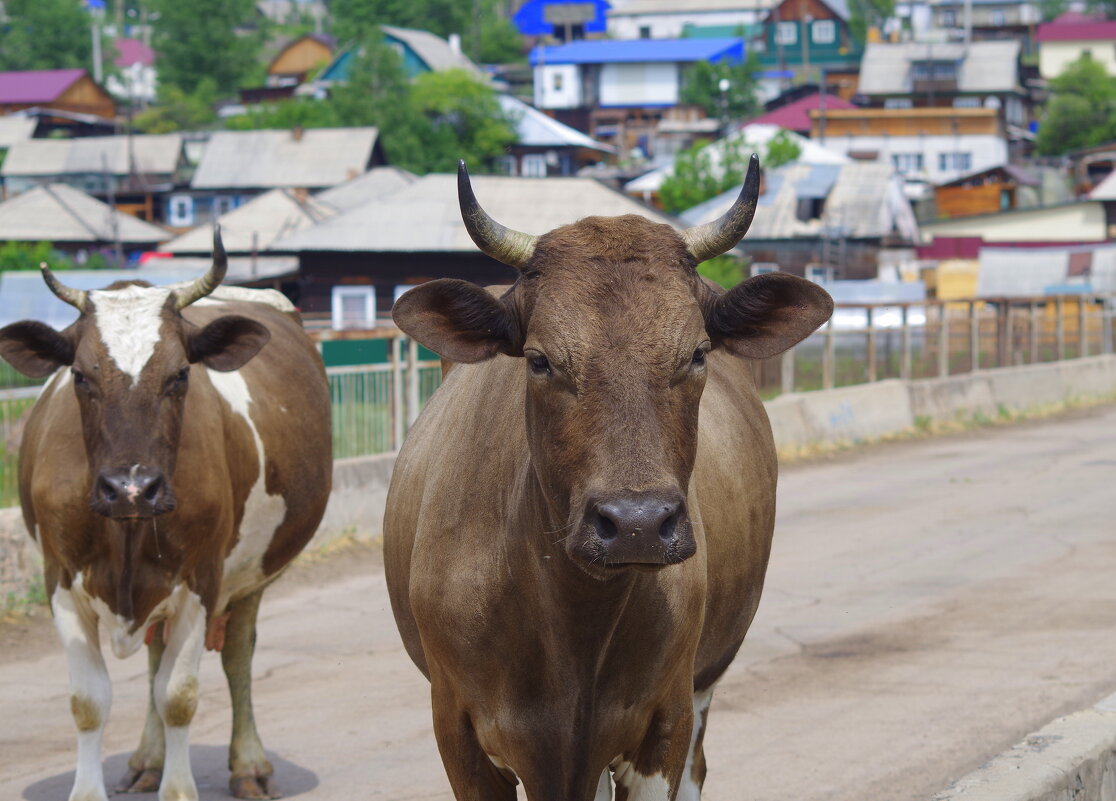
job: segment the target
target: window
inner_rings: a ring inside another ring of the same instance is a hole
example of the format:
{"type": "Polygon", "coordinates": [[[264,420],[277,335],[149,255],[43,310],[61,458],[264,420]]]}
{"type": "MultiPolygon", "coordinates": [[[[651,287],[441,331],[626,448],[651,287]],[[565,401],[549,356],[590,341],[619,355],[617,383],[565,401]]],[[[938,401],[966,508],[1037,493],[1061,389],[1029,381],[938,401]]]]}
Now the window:
{"type": "Polygon", "coordinates": [[[234,198],[231,196],[219,196],[214,198],[213,207],[213,211],[214,217],[219,217],[231,211],[234,207],[234,198]]]}
{"type": "Polygon", "coordinates": [[[495,171],[499,174],[510,175],[512,176],[517,175],[517,164],[515,156],[511,155],[500,155],[494,161],[495,171]]]}
{"type": "Polygon", "coordinates": [[[375,288],[370,286],[339,285],[332,288],[331,308],[332,326],[335,330],[349,329],[367,329],[375,326],[375,288]]]}
{"type": "Polygon", "coordinates": [[[639,31],[639,39],[651,39],[651,26],[640,26],[639,31]]]}
{"type": "Polygon", "coordinates": [[[951,10],[946,10],[941,13],[941,27],[956,27],[956,13],[951,10]]]}
{"type": "Polygon", "coordinates": [[[547,173],[547,162],[545,154],[533,153],[535,154],[525,154],[522,158],[522,169],[521,174],[525,177],[546,177],[547,173]]]}
{"type": "Polygon", "coordinates": [[[920,172],[923,170],[923,155],[920,153],[894,153],[891,157],[894,166],[897,172],[903,175],[920,172]]]}
{"type": "Polygon", "coordinates": [[[1006,13],[1002,10],[993,10],[990,15],[992,27],[1002,27],[1006,25],[1006,13]]]}
{"type": "Polygon", "coordinates": [[[775,44],[792,45],[797,43],[798,35],[798,21],[781,21],[776,23],[775,34],[775,44]]]}
{"type": "Polygon", "coordinates": [[[552,89],[556,92],[562,91],[563,87],[563,74],[559,72],[554,72],[552,78],[552,89]]]}
{"type": "Polygon", "coordinates": [[[805,272],[805,278],[816,283],[827,283],[832,281],[834,277],[834,268],[820,265],[807,265],[805,272]]]}
{"type": "Polygon", "coordinates": [[[813,41],[818,44],[830,44],[836,41],[836,26],[833,20],[817,20],[812,23],[811,28],[811,33],[813,41]]]}
{"type": "Polygon", "coordinates": [[[884,106],[885,109],[908,109],[913,107],[912,98],[906,97],[904,98],[889,98],[885,99],[884,106]]]}
{"type": "Polygon", "coordinates": [[[981,104],[979,97],[958,97],[953,100],[953,108],[979,108],[981,104]]]}
{"type": "Polygon", "coordinates": [[[780,271],[779,270],[778,264],[769,262],[756,262],[751,265],[750,272],[751,277],[780,271]]]}
{"type": "Polygon", "coordinates": [[[193,198],[187,195],[171,195],[168,201],[167,222],[169,225],[177,227],[190,226],[194,224],[194,207],[193,198]]]}
{"type": "Polygon", "coordinates": [[[938,154],[938,165],[940,171],[956,171],[967,172],[971,170],[972,154],[967,152],[944,152],[938,154]]]}

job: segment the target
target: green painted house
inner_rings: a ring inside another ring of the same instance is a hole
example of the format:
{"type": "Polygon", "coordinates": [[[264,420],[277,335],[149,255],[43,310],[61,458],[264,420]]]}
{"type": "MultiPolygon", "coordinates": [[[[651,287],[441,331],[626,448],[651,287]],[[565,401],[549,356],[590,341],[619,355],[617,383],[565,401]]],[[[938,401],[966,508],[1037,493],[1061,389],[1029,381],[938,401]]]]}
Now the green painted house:
{"type": "Polygon", "coordinates": [[[818,78],[820,67],[828,73],[857,73],[863,52],[863,45],[853,37],[849,28],[849,10],[846,0],[783,0],[772,8],[762,23],[762,33],[752,42],[753,52],[757,52],[761,64],[768,71],[792,73],[795,79],[814,80],[818,78]]]}

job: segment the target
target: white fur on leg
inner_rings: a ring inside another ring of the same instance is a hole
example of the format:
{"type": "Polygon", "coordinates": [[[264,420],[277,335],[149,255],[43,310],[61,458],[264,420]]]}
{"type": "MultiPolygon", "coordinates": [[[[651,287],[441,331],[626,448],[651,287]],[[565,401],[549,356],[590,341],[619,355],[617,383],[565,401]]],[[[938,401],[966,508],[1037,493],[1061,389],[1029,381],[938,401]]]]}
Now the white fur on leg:
{"type": "Polygon", "coordinates": [[[637,772],[632,764],[628,762],[619,762],[616,767],[614,777],[618,786],[627,788],[629,801],[671,801],[669,782],[663,774],[659,773],[644,775],[637,772]]]}
{"type": "Polygon", "coordinates": [[[198,795],[190,767],[188,745],[189,726],[196,708],[198,696],[198,669],[206,632],[206,613],[198,595],[188,591],[176,616],[169,621],[170,635],[154,681],[154,702],[165,726],[166,751],[162,781],[159,794],[160,801],[197,801],[198,795]]]}
{"type": "Polygon", "coordinates": [[[102,733],[110,711],[112,694],[111,684],[101,652],[96,617],[88,605],[72,592],[59,586],[54,591],[51,602],[55,625],[63,644],[70,676],[71,708],[78,731],[78,752],[75,779],[69,801],[107,801],[101,758],[102,733]]]}
{"type": "Polygon", "coordinates": [[[711,703],[713,692],[713,687],[695,694],[693,700],[694,719],[688,754],[676,799],[676,801],[700,801],[701,789],[692,776],[697,740],[703,728],[703,719],[711,703]]]}
{"type": "Polygon", "coordinates": [[[606,768],[601,775],[596,793],[594,797],[594,801],[612,801],[613,797],[610,770],[606,768]]]}

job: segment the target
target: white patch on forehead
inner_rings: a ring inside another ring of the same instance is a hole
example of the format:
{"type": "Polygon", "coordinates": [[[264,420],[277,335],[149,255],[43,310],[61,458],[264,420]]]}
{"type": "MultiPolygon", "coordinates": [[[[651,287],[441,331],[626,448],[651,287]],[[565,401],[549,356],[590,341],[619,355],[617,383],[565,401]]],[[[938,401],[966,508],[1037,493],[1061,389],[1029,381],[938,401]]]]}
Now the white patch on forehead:
{"type": "Polygon", "coordinates": [[[134,387],[140,374],[152,355],[159,338],[159,331],[162,320],[162,310],[170,293],[169,288],[130,286],[119,290],[100,290],[91,292],[89,296],[94,306],[94,320],[110,356],[119,369],[132,377],[134,387]]]}
{"type": "Polygon", "coordinates": [[[244,419],[253,435],[258,458],[259,473],[246,501],[236,544],[225,560],[223,581],[216,609],[221,612],[230,600],[240,596],[262,583],[265,578],[262,568],[262,559],[270,544],[276,530],[286,517],[287,506],[282,495],[269,495],[266,491],[266,456],[262,439],[249,413],[251,397],[247,383],[239,371],[223,372],[207,369],[208,376],[215,389],[229,404],[233,412],[244,419]]]}

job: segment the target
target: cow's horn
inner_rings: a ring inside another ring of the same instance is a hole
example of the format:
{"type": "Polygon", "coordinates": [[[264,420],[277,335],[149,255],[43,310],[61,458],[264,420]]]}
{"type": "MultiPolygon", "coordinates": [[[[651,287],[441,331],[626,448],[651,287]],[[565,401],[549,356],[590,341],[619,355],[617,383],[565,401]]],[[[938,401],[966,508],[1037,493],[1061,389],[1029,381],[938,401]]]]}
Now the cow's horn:
{"type": "Polygon", "coordinates": [[[757,154],[752,154],[742,190],[731,208],[721,217],[715,221],[687,229],[682,235],[689,251],[696,261],[701,262],[725,253],[739,243],[748,230],[754,216],[757,204],[759,191],[759,160],[757,154]]]}
{"type": "Polygon", "coordinates": [[[58,298],[76,308],[80,311],[84,310],[87,293],[84,291],[65,286],[54,275],[45,262],[40,262],[41,273],[45,283],[58,298]]]}
{"type": "Polygon", "coordinates": [[[494,220],[481,208],[474,194],[465,161],[459,159],[458,176],[459,204],[463,220],[471,237],[480,250],[493,258],[518,270],[522,270],[530,260],[534,252],[538,237],[507,228],[494,220]]]}
{"type": "Polygon", "coordinates": [[[213,259],[211,268],[207,273],[177,293],[176,309],[180,310],[213,292],[220,284],[226,275],[228,264],[227,255],[223,245],[219,225],[215,224],[214,229],[213,259]]]}

